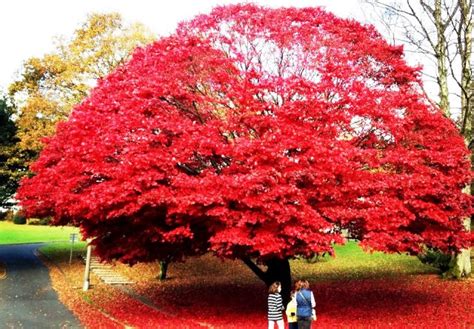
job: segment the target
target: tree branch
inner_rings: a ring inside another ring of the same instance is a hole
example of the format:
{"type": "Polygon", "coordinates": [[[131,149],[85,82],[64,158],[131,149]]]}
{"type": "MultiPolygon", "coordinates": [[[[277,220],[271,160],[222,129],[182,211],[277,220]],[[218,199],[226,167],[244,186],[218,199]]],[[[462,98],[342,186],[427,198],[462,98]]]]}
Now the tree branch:
{"type": "Polygon", "coordinates": [[[249,258],[242,258],[242,260],[262,281],[267,282],[268,280],[268,276],[266,272],[265,272],[259,267],[249,258]]]}
{"type": "Polygon", "coordinates": [[[432,48],[436,53],[436,46],[430,37],[430,34],[425,27],[423,23],[419,17],[416,13],[416,12],[411,5],[410,1],[408,0],[406,2],[412,13],[412,17],[414,17],[416,21],[417,21],[425,36],[432,48]]]}

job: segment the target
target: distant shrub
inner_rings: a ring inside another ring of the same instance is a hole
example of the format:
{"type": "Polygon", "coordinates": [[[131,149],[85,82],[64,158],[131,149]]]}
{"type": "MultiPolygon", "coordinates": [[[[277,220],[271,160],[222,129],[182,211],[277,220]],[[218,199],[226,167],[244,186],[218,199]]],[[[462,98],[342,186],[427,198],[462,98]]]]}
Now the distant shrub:
{"type": "Polygon", "coordinates": [[[422,253],[418,254],[418,257],[422,263],[427,264],[439,269],[443,274],[445,272],[449,269],[449,265],[451,260],[451,256],[447,254],[443,253],[436,249],[426,248],[422,253]]]}
{"type": "Polygon", "coordinates": [[[16,212],[13,216],[13,223],[21,225],[26,224],[27,221],[25,216],[20,212],[16,212]]]}
{"type": "Polygon", "coordinates": [[[0,221],[2,221],[6,220],[6,219],[8,212],[9,211],[0,211],[0,221]]]}

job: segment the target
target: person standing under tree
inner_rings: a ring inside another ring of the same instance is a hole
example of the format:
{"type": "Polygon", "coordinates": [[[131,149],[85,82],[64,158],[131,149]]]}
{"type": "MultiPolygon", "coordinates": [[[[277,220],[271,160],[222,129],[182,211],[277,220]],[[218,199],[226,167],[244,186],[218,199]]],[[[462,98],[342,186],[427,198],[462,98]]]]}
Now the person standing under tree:
{"type": "Polygon", "coordinates": [[[316,310],[315,312],[316,302],[313,293],[309,288],[309,282],[306,280],[298,280],[295,285],[296,295],[297,307],[298,329],[310,329],[312,321],[316,319],[316,310]]]}
{"type": "Polygon", "coordinates": [[[284,329],[283,312],[282,312],[284,308],[282,302],[282,298],[280,294],[281,290],[281,283],[277,281],[272,284],[269,288],[268,303],[268,329],[273,329],[276,322],[278,329],[284,329]]]}
{"type": "Polygon", "coordinates": [[[298,329],[297,316],[296,314],[297,310],[297,305],[295,291],[292,291],[291,295],[291,299],[286,308],[286,312],[288,323],[288,329],[298,329]]]}

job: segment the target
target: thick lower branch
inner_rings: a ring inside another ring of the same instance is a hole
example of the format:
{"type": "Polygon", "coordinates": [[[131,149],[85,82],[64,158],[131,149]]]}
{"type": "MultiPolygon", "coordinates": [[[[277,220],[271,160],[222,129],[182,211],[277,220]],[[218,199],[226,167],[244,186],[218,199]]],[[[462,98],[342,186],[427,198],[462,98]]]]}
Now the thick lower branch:
{"type": "Polygon", "coordinates": [[[253,261],[248,258],[244,258],[243,260],[246,265],[269,287],[273,282],[279,281],[281,284],[281,294],[285,305],[289,302],[290,298],[291,286],[291,274],[290,265],[288,259],[271,258],[265,261],[265,266],[266,264],[268,270],[264,271],[257,266],[253,261]]]}
{"type": "Polygon", "coordinates": [[[265,282],[268,285],[272,283],[268,283],[268,277],[266,272],[265,272],[261,269],[249,258],[242,258],[243,262],[256,274],[258,278],[265,282]]]}

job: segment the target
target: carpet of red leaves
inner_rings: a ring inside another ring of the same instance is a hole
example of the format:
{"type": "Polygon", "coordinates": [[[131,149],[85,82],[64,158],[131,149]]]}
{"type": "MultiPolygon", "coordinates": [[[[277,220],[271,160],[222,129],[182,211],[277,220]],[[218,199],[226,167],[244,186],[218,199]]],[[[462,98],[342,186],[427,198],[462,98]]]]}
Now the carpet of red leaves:
{"type": "MultiPolygon", "coordinates": [[[[126,325],[138,328],[175,328],[178,322],[176,317],[165,312],[152,308],[133,298],[119,289],[113,288],[108,288],[106,292],[102,288],[91,293],[91,300],[95,307],[99,308],[104,312],[126,325]]],[[[180,328],[198,328],[202,326],[192,319],[182,319],[180,328]]]]}
{"type": "MultiPolygon", "coordinates": [[[[126,326],[137,328],[247,328],[266,328],[266,288],[245,266],[238,262],[220,261],[208,255],[182,264],[172,264],[169,279],[161,283],[154,278],[157,273],[156,265],[140,264],[131,268],[119,265],[115,268],[138,282],[130,287],[137,294],[146,298],[153,306],[146,305],[122,289],[102,284],[97,278],[93,278],[93,288],[79,299],[77,287],[72,290],[58,284],[57,273],[52,272],[53,281],[63,301],[78,317],[87,328],[122,328],[126,326]]],[[[474,280],[454,281],[444,280],[434,274],[404,274],[373,278],[320,279],[313,273],[299,273],[293,275],[309,277],[317,301],[318,321],[314,327],[323,328],[474,328],[474,280]]]]}
{"type": "MultiPolygon", "coordinates": [[[[357,280],[342,282],[313,282],[312,286],[318,303],[318,328],[434,328],[474,328],[474,282],[465,282],[442,281],[434,275],[397,279],[357,280]]],[[[229,283],[212,287],[199,286],[187,287],[183,286],[181,290],[170,290],[152,289],[144,292],[151,295],[156,304],[179,315],[181,319],[199,320],[206,323],[213,328],[266,328],[266,295],[261,286],[234,286],[229,283]]],[[[161,322],[156,322],[158,328],[161,322]]]]}

